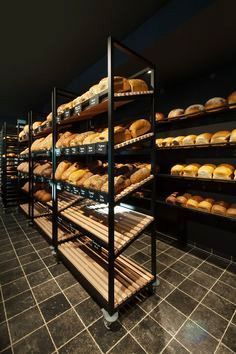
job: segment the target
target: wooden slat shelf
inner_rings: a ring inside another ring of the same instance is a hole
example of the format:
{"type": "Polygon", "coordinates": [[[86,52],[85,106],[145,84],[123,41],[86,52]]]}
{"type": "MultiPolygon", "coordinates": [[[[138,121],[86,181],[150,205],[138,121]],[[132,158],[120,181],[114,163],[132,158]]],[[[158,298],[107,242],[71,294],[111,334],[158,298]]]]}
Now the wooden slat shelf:
{"type": "MultiPolygon", "coordinates": [[[[62,211],[71,206],[82,199],[84,199],[83,198],[77,195],[72,194],[65,191],[64,191],[59,194],[58,195],[58,211],[62,211]]],[[[52,201],[46,203],[51,209],[52,207],[52,201]]]]}
{"type": "MultiPolygon", "coordinates": [[[[34,221],[37,226],[47,235],[50,240],[52,240],[52,224],[51,217],[49,216],[41,216],[43,217],[36,218],[34,221]]],[[[75,235],[75,234],[71,232],[62,225],[59,222],[58,227],[58,242],[63,242],[76,236],[75,235]]]]}
{"type": "MultiPolygon", "coordinates": [[[[90,242],[86,237],[82,240],[76,240],[61,244],[59,250],[84,278],[85,277],[101,296],[108,302],[108,274],[107,270],[108,262],[108,253],[104,248],[98,253],[94,250],[90,242]]],[[[134,262],[120,255],[115,262],[115,284],[114,289],[115,307],[117,307],[152,282],[154,278],[151,274],[134,262]]]]}
{"type": "MultiPolygon", "coordinates": [[[[97,204],[88,200],[83,200],[83,201],[61,212],[61,215],[69,220],[74,224],[82,228],[91,235],[94,235],[97,240],[101,242],[104,246],[108,246],[108,207],[105,205],[97,204]]],[[[116,206],[114,211],[115,215],[115,252],[117,253],[133,240],[153,221],[153,217],[137,212],[128,209],[120,206],[116,206]]]]}

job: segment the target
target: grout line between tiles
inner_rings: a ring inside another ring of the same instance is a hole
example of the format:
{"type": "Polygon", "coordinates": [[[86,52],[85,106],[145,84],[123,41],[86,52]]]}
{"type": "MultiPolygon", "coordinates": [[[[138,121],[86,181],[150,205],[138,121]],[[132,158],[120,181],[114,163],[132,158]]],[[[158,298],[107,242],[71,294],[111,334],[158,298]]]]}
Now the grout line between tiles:
{"type": "MultiPolygon", "coordinates": [[[[225,329],[225,330],[222,335],[216,348],[214,353],[216,353],[217,350],[220,344],[221,344],[224,337],[229,327],[232,323],[232,321],[236,312],[236,310],[235,310],[225,329]]],[[[227,345],[226,347],[228,348],[227,345]]]]}

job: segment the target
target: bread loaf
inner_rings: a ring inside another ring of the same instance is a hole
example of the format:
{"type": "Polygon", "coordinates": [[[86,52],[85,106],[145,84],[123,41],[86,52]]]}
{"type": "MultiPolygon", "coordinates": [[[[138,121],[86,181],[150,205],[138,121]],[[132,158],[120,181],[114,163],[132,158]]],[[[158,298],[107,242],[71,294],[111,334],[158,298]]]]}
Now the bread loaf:
{"type": "Polygon", "coordinates": [[[222,164],[218,166],[217,166],[214,171],[213,176],[214,179],[218,179],[229,180],[233,178],[234,167],[232,165],[226,164],[222,164]]]}
{"type": "Polygon", "coordinates": [[[198,177],[201,178],[211,178],[213,177],[213,173],[216,167],[216,165],[212,164],[205,164],[199,168],[198,173],[198,177]]]}
{"type": "Polygon", "coordinates": [[[224,143],[228,141],[231,133],[230,131],[221,131],[214,133],[211,139],[211,143],[224,143]]]}
{"type": "Polygon", "coordinates": [[[160,138],[157,138],[156,140],[156,144],[158,147],[162,147],[162,143],[164,139],[160,138]]]}
{"type": "Polygon", "coordinates": [[[211,211],[212,213],[225,216],[227,208],[227,207],[221,204],[217,203],[215,203],[212,207],[211,211]]]}
{"type": "Polygon", "coordinates": [[[60,180],[62,175],[66,170],[67,169],[71,166],[71,163],[67,161],[63,161],[59,163],[55,172],[55,178],[56,180],[60,180]]]}
{"type": "Polygon", "coordinates": [[[231,204],[229,208],[228,208],[226,212],[226,216],[235,218],[236,216],[236,204],[231,204]]]}
{"type": "Polygon", "coordinates": [[[99,86],[100,85],[96,84],[94,85],[89,89],[89,93],[91,97],[92,97],[99,93],[100,91],[99,86]]]}
{"type": "Polygon", "coordinates": [[[180,206],[185,206],[189,198],[187,198],[183,196],[180,196],[176,197],[176,204],[180,206]]]}
{"type": "Polygon", "coordinates": [[[82,103],[81,96],[78,96],[77,98],[72,101],[73,107],[77,106],[77,105],[82,103]]]}
{"type": "Polygon", "coordinates": [[[84,176],[87,171],[88,170],[82,169],[78,169],[80,170],[77,170],[71,173],[68,178],[68,182],[73,184],[77,184],[75,183],[84,176]]]}
{"type": "Polygon", "coordinates": [[[95,133],[94,131],[88,131],[83,133],[77,134],[76,134],[74,138],[70,141],[70,146],[77,146],[81,145],[86,137],[95,133]]]}
{"type": "Polygon", "coordinates": [[[21,137],[25,136],[25,133],[23,129],[19,134],[19,136],[18,134],[19,138],[23,138],[21,137]]]}
{"type": "Polygon", "coordinates": [[[229,141],[232,142],[236,142],[236,129],[234,129],[231,133],[229,141]]]}
{"type": "Polygon", "coordinates": [[[73,107],[73,103],[72,101],[61,105],[57,108],[57,114],[61,114],[67,109],[71,109],[73,107]]]}
{"type": "Polygon", "coordinates": [[[70,145],[71,140],[73,140],[76,136],[78,134],[72,134],[67,137],[63,139],[62,140],[62,148],[69,147],[70,145]]]}
{"type": "Polygon", "coordinates": [[[164,114],[160,112],[157,112],[155,115],[156,122],[157,121],[163,121],[165,118],[164,114]]]}
{"type": "Polygon", "coordinates": [[[68,180],[70,175],[74,172],[78,170],[80,166],[79,165],[78,163],[74,163],[66,169],[62,174],[60,179],[63,181],[64,181],[68,180]]]}
{"type": "Polygon", "coordinates": [[[205,110],[203,105],[199,104],[194,104],[190,106],[186,109],[185,110],[184,114],[187,115],[195,115],[203,113],[204,111],[205,110]]]}
{"type": "Polygon", "coordinates": [[[26,192],[29,192],[29,182],[27,182],[22,186],[22,190],[26,192]]]}
{"type": "Polygon", "coordinates": [[[168,119],[173,119],[183,115],[184,114],[184,110],[179,108],[175,109],[174,109],[170,111],[168,115],[168,119]]]}
{"type": "Polygon", "coordinates": [[[91,97],[91,95],[89,91],[86,92],[80,96],[80,100],[81,102],[79,103],[82,103],[89,100],[91,97]]]}
{"type": "Polygon", "coordinates": [[[85,173],[83,177],[76,181],[76,185],[81,187],[84,186],[85,181],[89,179],[93,174],[93,173],[89,171],[85,173]]]}
{"type": "Polygon", "coordinates": [[[200,211],[210,212],[211,212],[211,211],[214,201],[213,199],[206,199],[202,201],[198,204],[198,209],[202,210],[200,211]]]}
{"type": "MultiPolygon", "coordinates": [[[[130,91],[131,89],[131,87],[129,81],[125,78],[119,76],[115,76],[114,79],[114,92],[123,92],[130,91]]],[[[108,77],[106,77],[101,80],[98,85],[99,85],[99,91],[101,92],[108,89],[108,77]]]]}
{"type": "Polygon", "coordinates": [[[166,137],[168,138],[164,138],[162,142],[162,146],[165,147],[170,147],[171,146],[174,139],[173,137],[166,137]]]}
{"type": "Polygon", "coordinates": [[[89,135],[83,140],[82,146],[83,145],[94,143],[94,139],[99,136],[100,133],[94,133],[89,135]]]}
{"type": "Polygon", "coordinates": [[[194,164],[190,164],[185,167],[184,166],[183,172],[183,176],[188,177],[196,177],[198,173],[198,169],[200,168],[200,164],[196,163],[192,163],[194,164]]]}
{"type": "Polygon", "coordinates": [[[189,145],[194,145],[196,141],[197,136],[195,135],[189,135],[185,137],[184,137],[182,141],[182,145],[186,146],[189,145]]]}
{"type": "Polygon", "coordinates": [[[130,133],[129,129],[125,129],[124,135],[125,139],[125,141],[131,140],[132,138],[131,131],[130,133]]]}
{"type": "MultiPolygon", "coordinates": [[[[114,144],[118,144],[123,142],[126,140],[125,133],[125,128],[121,126],[115,126],[114,129],[114,144]]],[[[97,136],[94,140],[95,143],[103,142],[107,142],[108,140],[108,133],[109,133],[108,129],[104,129],[104,131],[97,136]]]]}
{"type": "Polygon", "coordinates": [[[173,193],[166,198],[166,202],[171,204],[175,204],[176,202],[176,197],[178,196],[178,192],[175,192],[173,193]]]}
{"type": "Polygon", "coordinates": [[[101,190],[101,189],[105,182],[106,183],[108,179],[108,175],[102,175],[104,176],[96,175],[95,175],[89,178],[89,188],[92,189],[97,190],[101,190]]]}
{"type": "MultiPolygon", "coordinates": [[[[123,190],[130,185],[130,180],[121,175],[114,178],[114,193],[117,194],[121,192],[123,190]]],[[[108,183],[108,181],[104,183],[101,189],[102,192],[104,192],[108,193],[109,188],[108,183]]]]}
{"type": "Polygon", "coordinates": [[[176,164],[178,165],[174,165],[171,169],[171,175],[180,175],[180,177],[183,173],[184,167],[187,165],[176,164]]]}
{"type": "Polygon", "coordinates": [[[132,92],[143,91],[147,91],[148,89],[148,87],[145,81],[140,79],[129,79],[128,81],[130,85],[131,89],[132,92]]]}
{"type": "Polygon", "coordinates": [[[29,125],[25,125],[23,130],[25,134],[28,134],[29,132],[29,125]]]}
{"type": "Polygon", "coordinates": [[[227,99],[228,103],[230,106],[230,108],[234,108],[236,104],[236,91],[233,92],[229,95],[227,99]]]}
{"type": "Polygon", "coordinates": [[[145,119],[140,119],[134,122],[130,125],[129,129],[133,138],[140,136],[150,131],[151,127],[151,125],[149,121],[145,119]]]}
{"type": "Polygon", "coordinates": [[[175,146],[179,146],[183,145],[183,139],[186,137],[184,136],[177,136],[179,137],[175,137],[172,142],[172,145],[175,146]]]}
{"type": "Polygon", "coordinates": [[[43,122],[37,121],[33,123],[32,128],[34,130],[38,128],[42,123],[43,122]]]}
{"type": "Polygon", "coordinates": [[[224,98],[218,97],[214,97],[216,98],[209,99],[205,104],[205,109],[208,110],[213,111],[217,111],[223,109],[226,105],[226,100],[224,98]]]}
{"type": "Polygon", "coordinates": [[[199,135],[196,138],[196,145],[210,144],[211,139],[212,135],[211,133],[203,133],[199,135]]]}
{"type": "Polygon", "coordinates": [[[139,182],[150,176],[150,170],[146,167],[142,167],[144,168],[141,168],[137,171],[132,174],[131,173],[130,180],[133,185],[134,184],[139,182]]]}
{"type": "Polygon", "coordinates": [[[52,112],[48,114],[46,118],[46,121],[52,121],[52,112]]]}
{"type": "Polygon", "coordinates": [[[198,201],[192,198],[189,198],[187,201],[186,205],[185,206],[189,208],[194,208],[192,209],[198,208],[198,203],[199,205],[198,201]]]}
{"type": "Polygon", "coordinates": [[[40,144],[40,150],[50,150],[52,147],[52,133],[48,135],[40,144]]]}

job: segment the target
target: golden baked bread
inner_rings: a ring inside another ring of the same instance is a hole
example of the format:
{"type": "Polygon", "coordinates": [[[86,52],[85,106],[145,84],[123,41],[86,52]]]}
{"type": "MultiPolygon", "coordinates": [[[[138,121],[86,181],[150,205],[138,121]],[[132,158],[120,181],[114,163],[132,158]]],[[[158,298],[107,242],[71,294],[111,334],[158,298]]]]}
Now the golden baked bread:
{"type": "MultiPolygon", "coordinates": [[[[130,91],[131,89],[131,87],[129,81],[125,78],[119,76],[115,76],[114,79],[114,92],[123,92],[130,91]]],[[[101,80],[98,85],[99,85],[99,91],[101,92],[108,89],[108,77],[106,77],[101,80]]]]}
{"type": "Polygon", "coordinates": [[[25,125],[23,129],[23,130],[25,134],[29,133],[29,125],[25,125]]]}
{"type": "Polygon", "coordinates": [[[235,129],[231,132],[229,141],[232,142],[236,142],[236,129],[235,129]]]}
{"type": "Polygon", "coordinates": [[[62,147],[65,140],[66,139],[70,136],[73,135],[71,132],[67,131],[65,133],[61,134],[59,134],[59,138],[57,142],[56,141],[56,146],[57,148],[61,148],[62,147]]]}
{"type": "Polygon", "coordinates": [[[164,139],[162,138],[157,138],[156,140],[156,144],[158,147],[162,147],[162,143],[164,139]]]}
{"type": "Polygon", "coordinates": [[[94,175],[89,178],[89,188],[92,189],[97,190],[101,190],[102,186],[108,181],[108,175],[94,175]]]}
{"type": "Polygon", "coordinates": [[[173,204],[177,203],[176,202],[176,197],[178,196],[178,192],[175,192],[173,193],[167,197],[165,201],[168,203],[173,204]]]}
{"type": "Polygon", "coordinates": [[[63,181],[64,181],[68,180],[70,175],[74,172],[78,170],[80,166],[79,165],[77,162],[75,163],[74,163],[65,170],[62,174],[60,179],[63,181]]]}
{"type": "Polygon", "coordinates": [[[32,128],[34,130],[38,128],[42,123],[43,122],[37,121],[33,123],[32,128]]]}
{"type": "Polygon", "coordinates": [[[173,119],[183,115],[184,114],[184,110],[179,108],[175,109],[174,109],[170,111],[168,115],[168,119],[173,119]]]}
{"type": "Polygon", "coordinates": [[[46,121],[52,121],[52,112],[48,114],[46,118],[46,121]]]}
{"type": "MultiPolygon", "coordinates": [[[[123,142],[126,141],[125,130],[126,130],[124,127],[120,126],[115,126],[114,129],[114,144],[118,144],[123,142]]],[[[104,142],[107,142],[108,140],[108,134],[109,132],[107,128],[102,132],[96,137],[95,136],[94,143],[104,142]]]]}
{"type": "Polygon", "coordinates": [[[96,84],[94,85],[89,89],[89,93],[91,97],[92,97],[99,93],[100,91],[99,86],[100,85],[96,84]]]}
{"type": "Polygon", "coordinates": [[[211,211],[212,213],[225,216],[227,208],[227,207],[222,205],[218,203],[215,203],[212,207],[211,211]]]}
{"type": "Polygon", "coordinates": [[[94,131],[88,131],[83,133],[77,134],[76,134],[74,138],[70,141],[70,146],[78,146],[82,144],[83,144],[84,139],[90,135],[91,135],[95,133],[94,131]]]}
{"type": "Polygon", "coordinates": [[[188,177],[196,177],[198,173],[198,169],[199,169],[201,165],[197,163],[192,163],[194,164],[190,164],[184,167],[183,172],[183,176],[188,177]]]}
{"type": "Polygon", "coordinates": [[[130,125],[129,129],[133,138],[135,138],[144,134],[145,134],[150,131],[151,127],[151,125],[149,121],[145,119],[140,119],[134,122],[130,125]]]}
{"type": "Polygon", "coordinates": [[[205,104],[205,109],[208,110],[213,111],[217,111],[223,109],[226,105],[227,103],[225,99],[220,97],[214,97],[216,98],[209,99],[205,104]]]}
{"type": "Polygon", "coordinates": [[[211,203],[210,199],[206,200],[208,199],[201,201],[198,205],[198,209],[202,210],[200,211],[211,212],[212,207],[214,202],[213,198],[211,203]]]}
{"type": "Polygon", "coordinates": [[[187,198],[183,196],[180,196],[176,197],[176,204],[180,206],[185,206],[189,198],[187,198]]]}
{"type": "Polygon", "coordinates": [[[52,147],[52,133],[48,135],[40,144],[40,150],[50,150],[52,147]]]}
{"type": "Polygon", "coordinates": [[[220,164],[222,165],[217,166],[214,171],[213,176],[214,179],[218,179],[229,180],[233,178],[234,166],[233,166],[229,164],[220,164]]]}
{"type": "Polygon", "coordinates": [[[68,182],[73,184],[77,184],[75,183],[84,176],[87,171],[88,170],[82,169],[78,169],[80,170],[77,170],[71,173],[68,178],[68,182]]]}
{"type": "Polygon", "coordinates": [[[197,145],[210,144],[211,138],[212,138],[212,134],[210,133],[203,133],[199,135],[198,135],[195,142],[196,144],[197,145]]]}
{"type": "Polygon", "coordinates": [[[160,112],[157,112],[155,115],[156,122],[157,121],[163,121],[165,118],[164,114],[160,112]]]}
{"type": "Polygon", "coordinates": [[[29,192],[29,182],[27,182],[22,186],[22,190],[26,191],[24,192],[29,192]]]}
{"type": "Polygon", "coordinates": [[[58,106],[57,110],[57,114],[61,114],[67,109],[71,109],[73,107],[73,103],[72,101],[67,103],[66,103],[59,106],[58,106]]]}
{"type": "Polygon", "coordinates": [[[184,137],[182,141],[182,145],[185,146],[190,145],[194,145],[196,141],[197,136],[195,135],[189,135],[185,137],[184,137]]]}
{"type": "Polygon", "coordinates": [[[179,146],[183,145],[183,139],[186,137],[184,136],[178,136],[174,138],[172,142],[172,145],[175,146],[179,146]]]}
{"type": "Polygon", "coordinates": [[[129,129],[125,129],[124,135],[125,137],[125,141],[131,140],[132,138],[131,131],[130,133],[129,129]]]}
{"type": "Polygon", "coordinates": [[[216,165],[212,164],[205,164],[201,166],[198,171],[198,178],[211,178],[213,177],[213,173],[216,167],[216,165]]]}
{"type": "Polygon", "coordinates": [[[130,85],[131,91],[134,92],[141,91],[139,92],[146,91],[148,90],[148,87],[145,81],[140,79],[129,79],[128,81],[130,85]]]}
{"type": "Polygon", "coordinates": [[[70,162],[66,161],[63,161],[59,163],[55,172],[55,178],[56,180],[60,180],[62,176],[62,175],[66,170],[67,169],[72,165],[70,162]]]}
{"type": "Polygon", "coordinates": [[[133,185],[134,184],[139,182],[150,176],[150,172],[149,168],[145,167],[138,169],[137,171],[132,174],[131,173],[130,180],[133,185]]]}
{"type": "Polygon", "coordinates": [[[189,208],[198,208],[198,206],[199,202],[191,197],[191,198],[188,199],[186,204],[185,206],[189,208]]]}
{"type": "Polygon", "coordinates": [[[183,173],[183,171],[186,165],[177,164],[175,165],[171,168],[171,175],[180,175],[180,177],[183,173]]]}
{"type": "Polygon", "coordinates": [[[77,98],[72,101],[73,107],[75,107],[77,105],[82,103],[81,96],[78,96],[77,98]]]}
{"type": "Polygon", "coordinates": [[[235,218],[236,216],[236,204],[234,203],[235,204],[231,204],[229,208],[228,208],[226,212],[226,216],[233,217],[235,218]]]}
{"type": "Polygon", "coordinates": [[[214,143],[224,143],[228,141],[231,133],[230,131],[219,131],[215,133],[214,133],[211,139],[211,143],[213,144],[214,143]]]}
{"type": "Polygon", "coordinates": [[[70,145],[71,140],[73,140],[76,136],[78,134],[72,134],[67,137],[63,139],[62,140],[62,148],[69,147],[70,145]]]}
{"type": "Polygon", "coordinates": [[[82,145],[90,144],[94,143],[94,139],[98,137],[100,133],[94,133],[89,135],[83,140],[82,145]]]}
{"type": "MultiPolygon", "coordinates": [[[[122,176],[116,176],[114,179],[114,193],[117,194],[121,192],[123,190],[130,185],[130,180],[127,178],[121,175],[122,176]]],[[[104,192],[108,193],[109,186],[108,185],[108,181],[104,183],[101,189],[102,192],[104,192]]]]}
{"type": "Polygon", "coordinates": [[[79,186],[83,187],[82,186],[84,185],[85,181],[89,179],[93,174],[93,173],[89,171],[85,173],[83,177],[76,181],[76,185],[79,186]]]}
{"type": "Polygon", "coordinates": [[[234,108],[236,104],[236,91],[233,92],[229,95],[227,99],[228,103],[230,106],[230,108],[234,108]]]}
{"type": "Polygon", "coordinates": [[[187,115],[195,115],[203,113],[204,111],[205,110],[203,105],[199,104],[194,104],[192,105],[185,109],[185,110],[184,114],[187,115]]]}
{"type": "Polygon", "coordinates": [[[184,193],[183,196],[184,197],[187,199],[191,198],[193,196],[189,193],[184,193]]]}
{"type": "Polygon", "coordinates": [[[166,137],[168,138],[164,138],[162,142],[162,146],[165,147],[170,147],[171,146],[174,139],[173,137],[166,137]]]}

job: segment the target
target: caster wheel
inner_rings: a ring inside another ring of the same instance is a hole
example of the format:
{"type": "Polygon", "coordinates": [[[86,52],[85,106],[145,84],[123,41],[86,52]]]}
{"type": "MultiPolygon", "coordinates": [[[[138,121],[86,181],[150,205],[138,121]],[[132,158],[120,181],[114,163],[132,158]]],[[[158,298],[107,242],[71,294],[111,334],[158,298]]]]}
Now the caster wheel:
{"type": "Polygon", "coordinates": [[[105,329],[111,330],[111,326],[112,322],[110,322],[104,319],[103,322],[104,320],[104,326],[107,328],[105,329]]]}
{"type": "Polygon", "coordinates": [[[151,285],[152,286],[148,286],[146,289],[146,290],[149,296],[150,295],[154,295],[155,293],[155,288],[151,285]]]}

